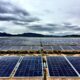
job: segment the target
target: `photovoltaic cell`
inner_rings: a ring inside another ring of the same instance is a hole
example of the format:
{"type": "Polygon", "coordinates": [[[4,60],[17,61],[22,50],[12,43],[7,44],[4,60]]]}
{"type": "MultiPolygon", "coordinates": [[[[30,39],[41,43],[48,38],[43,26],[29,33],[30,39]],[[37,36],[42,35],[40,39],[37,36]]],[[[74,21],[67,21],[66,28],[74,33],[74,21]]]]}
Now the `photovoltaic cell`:
{"type": "Polygon", "coordinates": [[[64,57],[47,57],[47,60],[49,71],[50,76],[55,76],[62,77],[66,76],[65,77],[67,76],[68,77],[72,76],[71,77],[77,76],[76,72],[75,72],[69,64],[64,57]]]}
{"type": "Polygon", "coordinates": [[[17,62],[19,59],[19,57],[0,57],[0,77],[9,77],[12,71],[17,63],[17,62]]]}
{"type": "Polygon", "coordinates": [[[42,60],[40,56],[38,57],[32,57],[28,56],[30,57],[24,57],[16,73],[15,72],[15,77],[28,77],[31,76],[29,77],[34,76],[42,76],[42,60]]]}

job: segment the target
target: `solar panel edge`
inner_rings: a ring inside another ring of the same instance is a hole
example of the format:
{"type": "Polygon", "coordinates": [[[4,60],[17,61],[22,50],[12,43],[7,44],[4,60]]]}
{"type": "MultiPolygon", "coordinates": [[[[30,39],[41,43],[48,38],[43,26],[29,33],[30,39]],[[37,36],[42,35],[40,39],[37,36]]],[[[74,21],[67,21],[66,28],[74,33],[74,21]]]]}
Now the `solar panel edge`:
{"type": "Polygon", "coordinates": [[[43,64],[43,60],[42,56],[41,56],[42,68],[42,77],[44,77],[44,70],[43,72],[44,69],[43,64]]]}
{"type": "Polygon", "coordinates": [[[48,63],[47,57],[46,55],[46,60],[48,71],[48,77],[50,77],[50,75],[48,63]]]}

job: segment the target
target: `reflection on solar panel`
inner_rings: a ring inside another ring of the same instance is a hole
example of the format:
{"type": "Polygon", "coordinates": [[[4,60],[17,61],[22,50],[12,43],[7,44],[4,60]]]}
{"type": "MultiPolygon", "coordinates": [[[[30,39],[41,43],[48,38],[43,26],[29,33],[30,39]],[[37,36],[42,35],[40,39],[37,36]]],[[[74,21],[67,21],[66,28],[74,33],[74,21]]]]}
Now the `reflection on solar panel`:
{"type": "Polygon", "coordinates": [[[15,77],[23,77],[36,76],[42,76],[42,60],[40,56],[38,57],[24,57],[15,75],[15,77]]]}
{"type": "Polygon", "coordinates": [[[68,59],[71,63],[76,69],[80,74],[80,57],[73,57],[69,56],[71,57],[67,57],[68,59]]]}
{"type": "Polygon", "coordinates": [[[0,57],[0,77],[9,77],[16,64],[19,59],[19,57],[0,57]]]}
{"type": "Polygon", "coordinates": [[[70,77],[74,76],[73,77],[78,75],[76,73],[69,64],[64,57],[47,57],[47,59],[49,71],[50,76],[69,76],[67,77],[72,76],[70,77]]]}

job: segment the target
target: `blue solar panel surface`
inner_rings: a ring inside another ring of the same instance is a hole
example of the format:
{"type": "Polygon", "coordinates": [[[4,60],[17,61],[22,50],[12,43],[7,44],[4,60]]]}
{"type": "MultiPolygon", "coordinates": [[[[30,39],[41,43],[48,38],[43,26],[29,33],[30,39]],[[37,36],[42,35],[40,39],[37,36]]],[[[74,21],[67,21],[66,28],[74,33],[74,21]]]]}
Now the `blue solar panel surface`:
{"type": "Polygon", "coordinates": [[[68,59],[78,72],[80,73],[80,57],[75,57],[69,56],[71,57],[67,57],[68,59]]]}
{"type": "Polygon", "coordinates": [[[39,55],[39,57],[32,57],[28,56],[30,57],[24,57],[16,73],[15,72],[15,77],[28,77],[31,76],[29,77],[34,76],[42,76],[42,59],[39,55]]]}
{"type": "Polygon", "coordinates": [[[68,76],[69,78],[69,76],[73,77],[78,75],[76,73],[68,63],[64,57],[47,57],[47,59],[49,71],[50,76],[60,76],[60,77],[64,76],[68,76]]]}
{"type": "Polygon", "coordinates": [[[9,77],[16,64],[19,59],[19,57],[0,57],[0,77],[9,77]]]}

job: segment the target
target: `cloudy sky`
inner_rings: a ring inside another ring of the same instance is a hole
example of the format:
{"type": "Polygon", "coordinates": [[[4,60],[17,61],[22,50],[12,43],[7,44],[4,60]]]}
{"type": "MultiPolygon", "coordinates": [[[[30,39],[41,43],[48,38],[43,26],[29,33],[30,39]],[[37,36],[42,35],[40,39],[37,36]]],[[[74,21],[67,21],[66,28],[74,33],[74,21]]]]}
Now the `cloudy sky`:
{"type": "Polygon", "coordinates": [[[46,34],[51,35],[63,35],[76,34],[80,34],[80,0],[0,0],[0,32],[5,32],[13,34],[18,34],[31,32],[34,33],[46,34]]]}

